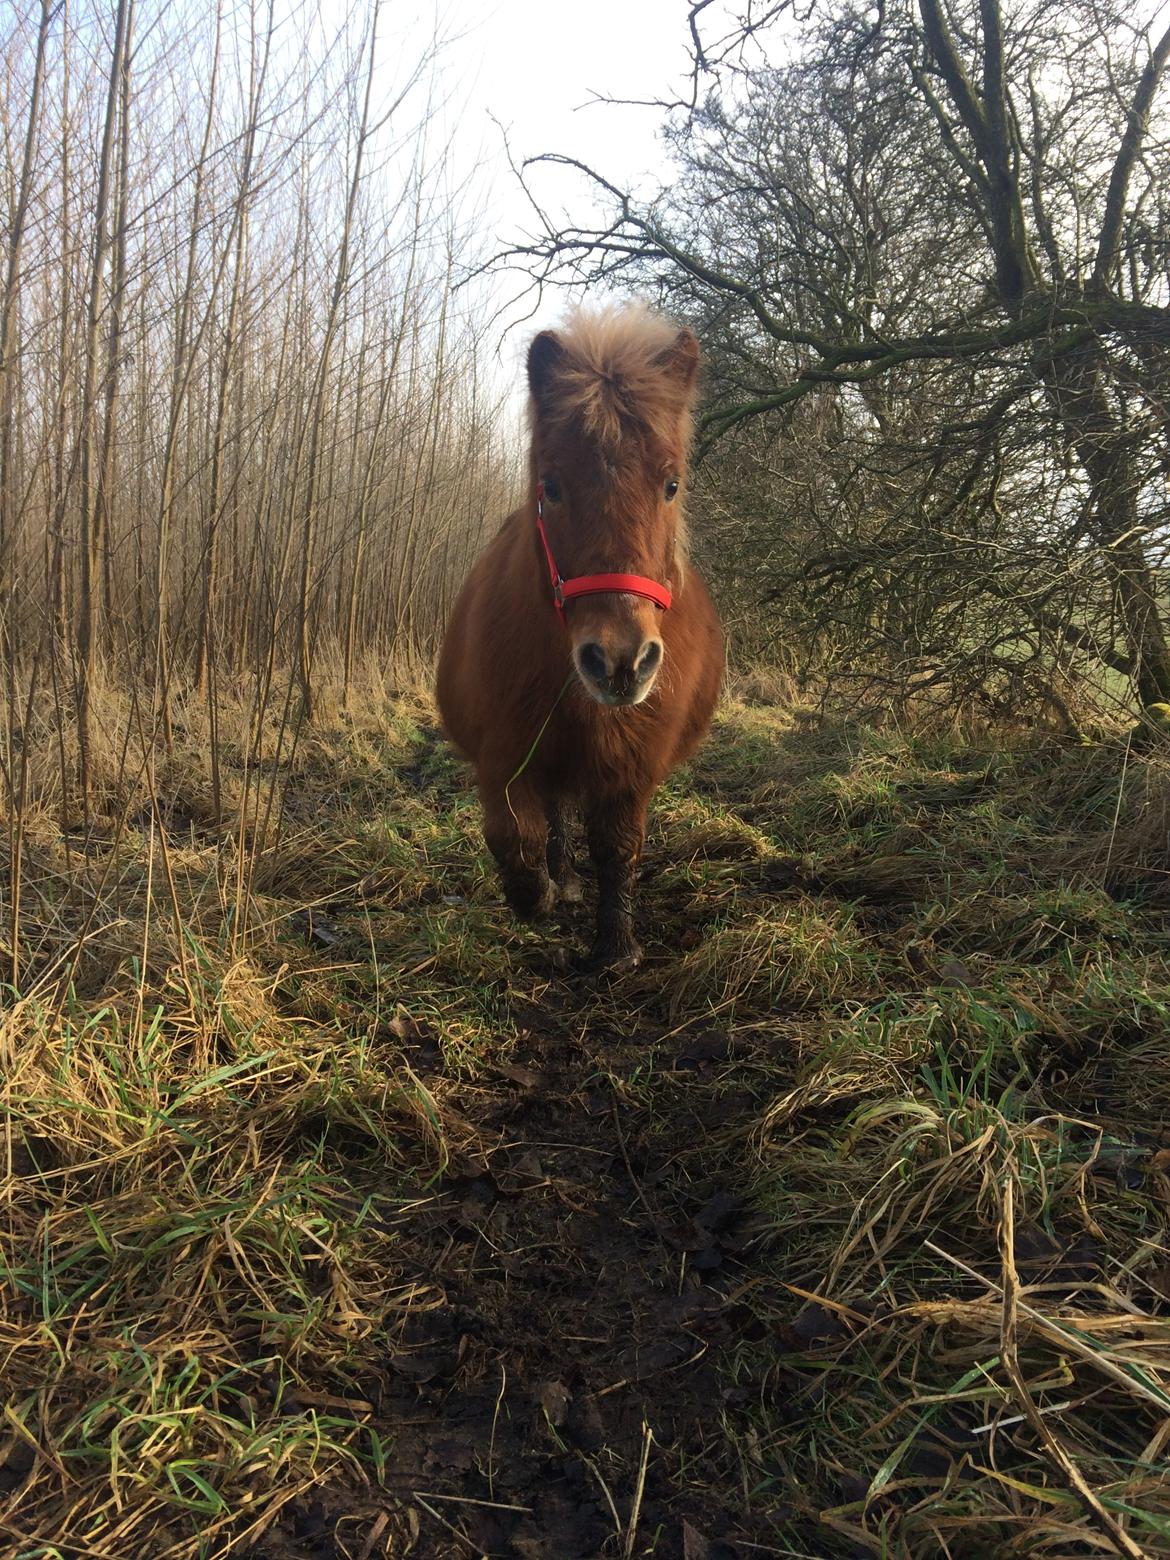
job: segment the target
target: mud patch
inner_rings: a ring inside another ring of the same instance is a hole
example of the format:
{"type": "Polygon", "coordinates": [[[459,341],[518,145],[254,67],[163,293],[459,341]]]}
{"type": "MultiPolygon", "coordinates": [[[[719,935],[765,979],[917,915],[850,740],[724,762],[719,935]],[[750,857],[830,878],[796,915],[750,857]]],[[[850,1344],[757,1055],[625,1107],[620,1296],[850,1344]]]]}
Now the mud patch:
{"type": "MultiPolygon", "coordinates": [[[[702,1029],[670,1039],[654,1057],[660,1072],[650,1108],[624,1084],[653,1054],[644,1041],[624,1042],[571,1025],[567,985],[563,1012],[526,1011],[527,1029],[507,1060],[492,1069],[496,1084],[446,1096],[475,1129],[476,1156],[457,1160],[394,1221],[405,1267],[427,1277],[428,1304],[397,1319],[386,1339],[386,1371],[363,1387],[375,1408],[374,1428],[387,1447],[382,1513],[393,1521],[398,1552],[439,1557],[477,1555],[571,1559],[628,1553],[693,1560],[752,1553],[736,1541],[767,1542],[768,1527],[733,1515],[719,1494],[727,1489],[723,1351],[748,1319],[737,1302],[746,1256],[760,1239],[751,1212],[733,1192],[735,1149],[714,1146],[760,1106],[729,1033],[702,1029]]],[[[254,1560],[361,1553],[361,1543],[341,1542],[341,1518],[318,1500],[293,1505],[251,1554],[254,1560]]],[[[379,1520],[364,1491],[365,1527],[379,1520]]]]}

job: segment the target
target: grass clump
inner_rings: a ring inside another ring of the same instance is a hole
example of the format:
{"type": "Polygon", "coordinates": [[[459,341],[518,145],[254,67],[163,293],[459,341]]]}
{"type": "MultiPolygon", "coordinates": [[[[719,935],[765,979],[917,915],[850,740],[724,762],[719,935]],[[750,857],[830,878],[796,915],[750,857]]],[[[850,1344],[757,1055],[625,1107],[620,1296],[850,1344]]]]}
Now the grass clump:
{"type": "Polygon", "coordinates": [[[462,1132],[448,1133],[443,1103],[411,1065],[411,1042],[424,1013],[437,1034],[485,1036],[483,985],[499,971],[498,937],[481,934],[488,894],[474,817],[464,798],[437,812],[432,788],[451,785],[451,763],[437,749],[429,706],[410,695],[295,732],[248,728],[248,710],[220,709],[221,810],[213,810],[196,707],[166,762],[115,765],[116,750],[133,750],[118,700],[103,706],[111,772],[95,790],[84,835],[64,832],[51,754],[29,751],[30,805],[23,818],[19,985],[0,1026],[0,1148],[4,1201],[0,1246],[0,1366],[8,1411],[0,1442],[6,1554],[200,1555],[247,1552],[313,1489],[334,1488],[351,1503],[376,1480],[387,1451],[374,1406],[397,1319],[433,1302],[433,1286],[402,1264],[393,1224],[399,1207],[438,1175],[462,1132]],[[442,894],[479,897],[457,939],[442,894]]]}
{"type": "MultiPolygon", "coordinates": [[[[16,982],[0,1028],[0,1363],[8,1407],[0,1442],[4,1545],[15,1554],[283,1555],[314,1542],[323,1553],[505,1552],[511,1529],[472,1529],[470,1512],[515,1524],[518,1544],[561,1544],[539,1492],[572,1467],[613,1494],[608,1545],[625,1545],[634,1490],[644,1476],[646,1554],[681,1552],[682,1531],[804,1556],[1170,1553],[1170,996],[1170,929],[1164,830],[1170,769],[1162,751],[1034,745],[989,752],[961,742],[793,721],[781,707],[724,706],[716,737],[664,791],[651,817],[640,912],[647,963],[611,984],[588,982],[572,966],[588,928],[570,915],[534,931],[504,914],[465,777],[440,742],[424,695],[324,707],[292,745],[221,713],[220,811],[179,743],[164,764],[110,775],[83,837],[65,832],[51,764],[31,751],[16,982]],[[467,1437],[445,1494],[416,1474],[450,1404],[467,1437]],[[651,1353],[616,1360],[645,1316],[651,1353]],[[517,1469],[536,1444],[545,1459],[526,1485],[517,1469]],[[677,1355],[666,1339],[675,1314],[688,1318],[677,1355]],[[628,1426],[603,1419],[633,1391],[628,1426]],[[662,1254],[652,1282],[637,1277],[646,1252],[662,1254]]],[[[193,705],[184,742],[205,753],[193,705]]]]}
{"type": "Polygon", "coordinates": [[[788,1009],[836,1005],[848,991],[868,988],[875,979],[872,951],[865,937],[848,916],[826,914],[813,900],[802,899],[769,912],[737,916],[710,930],[694,950],[684,955],[670,975],[672,1013],[701,1013],[706,1005],[733,1018],[745,1012],[757,1015],[788,1009]]]}
{"type": "MultiPolygon", "coordinates": [[[[1170,1302],[1166,1167],[1170,1164],[1170,945],[1164,847],[1150,823],[1164,816],[1167,762],[1154,754],[1119,793],[1124,754],[1081,756],[1057,750],[941,755],[870,735],[850,762],[819,774],[797,753],[787,813],[831,931],[801,981],[818,1020],[790,1081],[757,1121],[759,1262],[745,1299],[735,1375],[744,1409],[728,1415],[727,1475],[777,1507],[776,1539],[801,1553],[922,1556],[1015,1553],[1170,1554],[1170,1498],[1164,1472],[1170,1390],[1170,1302]],[[836,937],[861,944],[844,983],[836,937]],[[876,987],[873,1001],[858,989],[857,970],[876,987]]],[[[745,1020],[773,999],[762,981],[735,1012],[745,1020]]],[[[780,950],[792,900],[773,920],[780,950]]]]}

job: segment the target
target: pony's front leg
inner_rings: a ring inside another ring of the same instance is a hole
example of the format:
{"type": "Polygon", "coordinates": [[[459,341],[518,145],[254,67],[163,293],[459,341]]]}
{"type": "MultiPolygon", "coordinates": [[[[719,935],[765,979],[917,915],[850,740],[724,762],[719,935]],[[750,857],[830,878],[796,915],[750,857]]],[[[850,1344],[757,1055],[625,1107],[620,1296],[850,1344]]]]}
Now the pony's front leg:
{"type": "Polygon", "coordinates": [[[555,894],[548,872],[546,857],[548,826],[544,803],[531,786],[517,780],[508,791],[483,788],[481,792],[484,812],[484,829],[486,842],[497,864],[506,901],[515,914],[525,919],[535,918],[547,912],[554,902],[555,894]]]}
{"type": "Polygon", "coordinates": [[[573,807],[567,798],[557,795],[548,805],[547,813],[549,829],[547,853],[548,870],[561,899],[570,904],[580,903],[583,897],[583,884],[574,867],[572,834],[573,830],[573,807]]]}
{"type": "Polygon", "coordinates": [[[632,793],[599,798],[590,804],[586,819],[590,855],[596,870],[598,885],[596,937],[591,960],[596,966],[620,971],[636,968],[643,954],[634,934],[633,912],[638,868],[644,837],[647,800],[632,793]]]}

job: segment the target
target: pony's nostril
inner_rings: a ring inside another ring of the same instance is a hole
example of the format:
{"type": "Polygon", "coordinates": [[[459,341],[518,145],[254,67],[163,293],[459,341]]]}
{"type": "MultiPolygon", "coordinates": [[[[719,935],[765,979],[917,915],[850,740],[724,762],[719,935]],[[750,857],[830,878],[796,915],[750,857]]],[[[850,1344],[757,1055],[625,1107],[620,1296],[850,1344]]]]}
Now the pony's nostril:
{"type": "Polygon", "coordinates": [[[587,642],[578,649],[578,663],[584,673],[599,683],[604,682],[609,675],[607,661],[601,646],[594,642],[587,642]]]}
{"type": "Polygon", "coordinates": [[[649,677],[657,668],[662,658],[662,646],[660,641],[655,640],[650,642],[643,651],[637,663],[636,672],[639,679],[643,680],[649,677]]]}

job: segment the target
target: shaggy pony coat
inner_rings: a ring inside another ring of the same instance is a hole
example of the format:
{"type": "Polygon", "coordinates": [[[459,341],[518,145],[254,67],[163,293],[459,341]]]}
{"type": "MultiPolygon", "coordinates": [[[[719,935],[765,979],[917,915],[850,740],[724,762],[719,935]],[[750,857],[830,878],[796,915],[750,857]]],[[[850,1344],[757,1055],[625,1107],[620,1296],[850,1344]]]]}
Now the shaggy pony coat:
{"type": "Polygon", "coordinates": [[[438,665],[437,696],[447,734],[476,767],[486,835],[511,907],[526,918],[547,910],[557,897],[581,898],[569,839],[573,812],[581,810],[599,887],[594,962],[630,966],[641,957],[633,931],[632,899],[650,797],[666,776],[698,746],[709,724],[723,672],[722,635],[704,583],[687,561],[682,506],[699,356],[694,335],[638,307],[576,315],[563,330],[538,334],[528,353],[531,433],[530,491],[527,503],[510,515],[473,566],[452,611],[438,665]],[[544,524],[562,578],[603,572],[639,574],[669,587],[674,597],[669,611],[628,593],[581,596],[558,614],[536,522],[538,484],[544,484],[544,524]]]}

